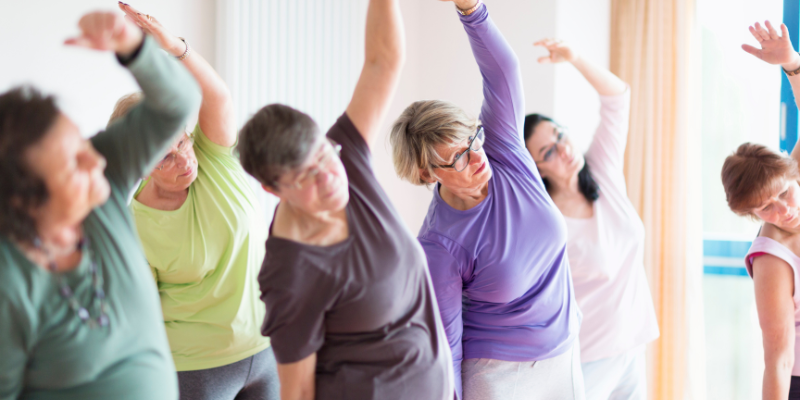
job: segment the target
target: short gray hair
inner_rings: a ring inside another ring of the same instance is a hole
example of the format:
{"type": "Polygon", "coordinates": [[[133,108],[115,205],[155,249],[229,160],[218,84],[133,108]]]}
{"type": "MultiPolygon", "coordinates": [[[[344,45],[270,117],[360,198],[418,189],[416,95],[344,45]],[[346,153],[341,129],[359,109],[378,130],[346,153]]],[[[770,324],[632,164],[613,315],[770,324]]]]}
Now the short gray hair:
{"type": "Polygon", "coordinates": [[[107,124],[107,128],[111,126],[111,124],[121,117],[125,115],[132,108],[136,105],[140,103],[144,97],[143,92],[135,92],[123,96],[115,103],[114,109],[111,115],[107,124]]]}
{"type": "Polygon", "coordinates": [[[446,163],[433,147],[440,144],[453,145],[460,143],[475,134],[480,123],[478,119],[470,116],[461,108],[449,102],[440,100],[416,101],[406,108],[393,125],[390,136],[394,165],[396,172],[399,177],[416,185],[428,185],[426,181],[422,179],[420,169],[427,169],[431,176],[436,176],[433,165],[446,163]]]}
{"type": "Polygon", "coordinates": [[[277,189],[279,179],[285,173],[297,168],[306,160],[321,135],[318,126],[310,116],[291,107],[280,104],[272,104],[264,107],[254,114],[241,129],[237,149],[243,169],[264,185],[277,189]]]}

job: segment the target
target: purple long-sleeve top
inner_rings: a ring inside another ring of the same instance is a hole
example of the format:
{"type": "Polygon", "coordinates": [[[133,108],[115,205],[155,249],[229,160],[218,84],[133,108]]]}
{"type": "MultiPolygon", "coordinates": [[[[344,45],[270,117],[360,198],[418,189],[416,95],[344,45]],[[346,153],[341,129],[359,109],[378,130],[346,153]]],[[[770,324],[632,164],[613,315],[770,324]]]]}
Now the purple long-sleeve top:
{"type": "Polygon", "coordinates": [[[461,398],[461,363],[463,359],[482,358],[511,361],[531,361],[547,359],[562,354],[571,348],[579,330],[581,316],[574,298],[566,249],[567,237],[566,226],[561,214],[550,198],[522,139],[524,120],[524,98],[519,63],[513,51],[488,15],[486,6],[482,5],[472,14],[461,18],[482,75],[484,100],[480,115],[486,134],[484,149],[493,174],[488,183],[488,195],[480,204],[466,211],[454,209],[440,197],[438,183],[427,215],[419,234],[419,239],[425,251],[441,316],[452,351],[457,392],[461,398]]]}

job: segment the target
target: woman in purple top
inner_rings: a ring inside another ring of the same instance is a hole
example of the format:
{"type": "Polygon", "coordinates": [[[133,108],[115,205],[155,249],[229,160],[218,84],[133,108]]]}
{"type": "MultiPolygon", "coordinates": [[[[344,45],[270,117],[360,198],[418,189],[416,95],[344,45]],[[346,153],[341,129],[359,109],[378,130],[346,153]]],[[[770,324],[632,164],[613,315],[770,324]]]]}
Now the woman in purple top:
{"type": "Polygon", "coordinates": [[[434,197],[418,237],[425,251],[442,319],[453,355],[457,391],[465,399],[580,399],[584,397],[577,338],[581,317],[574,298],[566,250],[566,227],[562,216],[551,200],[523,142],[524,99],[519,65],[514,53],[488,15],[486,7],[477,0],[454,0],[483,78],[484,100],[479,120],[470,117],[459,107],[443,101],[418,101],[409,106],[395,123],[391,135],[395,167],[399,176],[419,185],[435,184],[434,197]]]}

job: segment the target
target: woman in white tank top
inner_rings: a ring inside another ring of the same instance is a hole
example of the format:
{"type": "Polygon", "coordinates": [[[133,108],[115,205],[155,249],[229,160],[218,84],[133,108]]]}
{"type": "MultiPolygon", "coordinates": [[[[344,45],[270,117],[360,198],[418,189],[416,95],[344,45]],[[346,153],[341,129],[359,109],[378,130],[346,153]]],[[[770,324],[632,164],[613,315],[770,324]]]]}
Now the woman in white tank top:
{"type": "MultiPolygon", "coordinates": [[[[765,360],[762,391],[762,399],[800,399],[800,363],[795,363],[800,349],[797,342],[800,330],[800,293],[798,289],[800,261],[800,194],[798,166],[800,151],[796,145],[790,158],[774,152],[761,145],[745,143],[726,159],[722,169],[722,179],[729,208],[739,215],[755,217],[764,222],[745,259],[748,272],[753,279],[759,320],[762,331],[765,360]]],[[[793,49],[786,26],[781,24],[779,33],[768,21],[762,27],[758,22],[749,30],[760,44],[759,48],[743,44],[743,49],[769,64],[781,65],[788,77],[797,101],[800,87],[800,55],[793,49]]]]}

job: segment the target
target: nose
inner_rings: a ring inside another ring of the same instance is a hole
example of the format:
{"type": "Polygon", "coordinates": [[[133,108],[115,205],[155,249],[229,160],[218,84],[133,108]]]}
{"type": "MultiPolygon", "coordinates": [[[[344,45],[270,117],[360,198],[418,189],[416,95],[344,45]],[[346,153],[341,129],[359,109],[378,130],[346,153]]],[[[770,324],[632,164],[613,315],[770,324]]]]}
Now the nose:
{"type": "Polygon", "coordinates": [[[83,166],[87,170],[92,170],[98,168],[104,170],[106,165],[106,161],[104,157],[97,152],[91,144],[91,143],[87,141],[87,145],[84,151],[79,154],[79,160],[78,158],[79,165],[83,166]]]}
{"type": "Polygon", "coordinates": [[[777,215],[785,216],[787,213],[789,209],[788,208],[784,202],[779,201],[775,203],[775,211],[779,214],[777,215]]]}
{"type": "Polygon", "coordinates": [[[477,151],[473,150],[469,152],[469,163],[470,165],[477,164],[481,164],[483,161],[484,154],[483,149],[482,147],[481,149],[477,151]]]}
{"type": "Polygon", "coordinates": [[[175,153],[174,156],[176,167],[180,170],[184,170],[191,163],[191,159],[188,153],[186,152],[182,153],[175,153]]]}
{"type": "Polygon", "coordinates": [[[570,146],[564,141],[561,142],[556,144],[556,148],[560,157],[564,158],[570,156],[571,154],[571,146],[570,146]]]}

